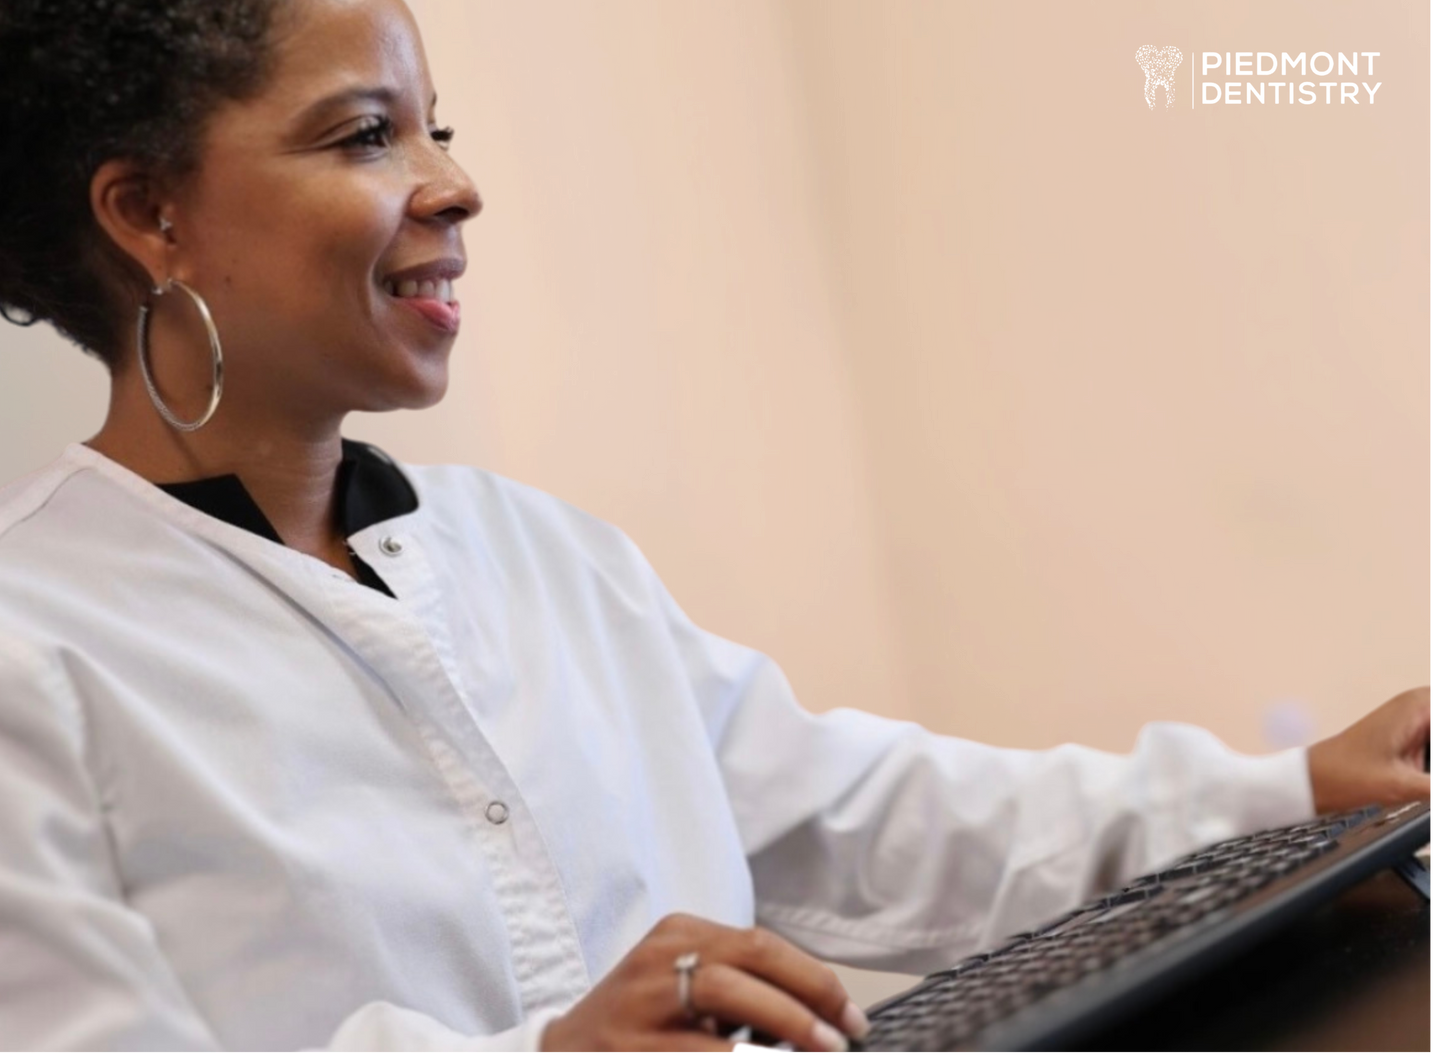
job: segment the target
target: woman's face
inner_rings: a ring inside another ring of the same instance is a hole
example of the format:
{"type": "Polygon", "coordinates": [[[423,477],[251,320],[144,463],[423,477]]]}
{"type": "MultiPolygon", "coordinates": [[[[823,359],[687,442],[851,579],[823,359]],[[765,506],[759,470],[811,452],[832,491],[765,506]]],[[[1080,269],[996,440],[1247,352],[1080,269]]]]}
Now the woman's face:
{"type": "Polygon", "coordinates": [[[209,303],[226,351],[226,404],[236,400],[269,413],[319,420],[350,411],[425,407],[441,399],[447,384],[447,362],[458,324],[458,302],[449,290],[465,266],[461,224],[482,209],[475,186],[448,153],[433,110],[435,95],[415,21],[400,0],[300,0],[282,7],[274,29],[274,62],[264,90],[254,98],[222,106],[207,128],[199,170],[175,198],[173,275],[194,287],[209,303]]]}

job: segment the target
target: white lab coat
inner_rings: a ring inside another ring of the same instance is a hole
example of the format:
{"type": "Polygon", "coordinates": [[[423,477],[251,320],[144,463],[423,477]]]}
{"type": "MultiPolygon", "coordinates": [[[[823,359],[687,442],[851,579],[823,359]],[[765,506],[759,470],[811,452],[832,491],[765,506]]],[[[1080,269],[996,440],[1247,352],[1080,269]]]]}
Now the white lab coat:
{"type": "Polygon", "coordinates": [[[305,555],[193,509],[88,448],[72,444],[55,464],[0,492],[0,1040],[9,1048],[532,1048],[548,1020],[586,993],[664,914],[680,910],[734,926],[765,925],[824,959],[922,974],[1058,912],[1099,888],[1233,833],[1293,822],[1313,812],[1304,750],[1244,757],[1190,725],[1149,724],[1128,757],[1068,745],[1042,752],[996,749],[853,710],[805,713],[772,660],[693,626],[622,531],[539,491],[475,468],[404,467],[422,502],[416,511],[357,532],[349,542],[395,592],[394,600],[305,555]]]}

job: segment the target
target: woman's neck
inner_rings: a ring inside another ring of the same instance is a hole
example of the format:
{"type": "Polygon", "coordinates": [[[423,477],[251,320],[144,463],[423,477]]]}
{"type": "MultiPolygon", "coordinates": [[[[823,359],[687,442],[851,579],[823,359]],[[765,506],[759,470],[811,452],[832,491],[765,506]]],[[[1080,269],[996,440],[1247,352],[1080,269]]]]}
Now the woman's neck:
{"type": "Polygon", "coordinates": [[[161,485],[235,473],[286,544],[353,574],[347,548],[334,514],[336,475],[342,456],[339,418],[327,423],[288,424],[273,417],[244,416],[242,408],[223,402],[211,421],[192,434],[174,430],[158,416],[142,388],[137,396],[132,386],[114,385],[106,424],[85,444],[147,480],[161,485]]]}

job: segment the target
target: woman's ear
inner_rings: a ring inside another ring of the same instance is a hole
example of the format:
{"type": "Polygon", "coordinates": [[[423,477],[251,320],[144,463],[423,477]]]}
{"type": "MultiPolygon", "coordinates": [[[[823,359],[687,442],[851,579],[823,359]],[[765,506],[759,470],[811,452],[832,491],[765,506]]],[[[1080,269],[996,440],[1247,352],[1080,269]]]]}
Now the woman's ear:
{"type": "Polygon", "coordinates": [[[90,183],[90,205],[98,224],[118,249],[148,277],[148,287],[154,289],[163,284],[169,276],[168,253],[172,241],[153,177],[131,160],[113,159],[103,163],[96,171],[90,183]]]}

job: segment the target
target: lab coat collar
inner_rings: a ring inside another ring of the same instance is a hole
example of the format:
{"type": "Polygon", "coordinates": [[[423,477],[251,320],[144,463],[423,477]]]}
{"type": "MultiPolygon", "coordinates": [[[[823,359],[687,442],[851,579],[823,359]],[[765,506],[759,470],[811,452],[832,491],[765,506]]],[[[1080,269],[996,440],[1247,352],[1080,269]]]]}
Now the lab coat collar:
{"type": "MultiPolygon", "coordinates": [[[[373,525],[418,510],[418,495],[408,479],[390,457],[370,444],[342,439],[343,455],[336,475],[337,509],[340,531],[347,538],[373,525]]],[[[236,474],[228,474],[183,482],[162,483],[157,486],[173,497],[215,518],[278,543],[285,543],[236,474]]]]}

